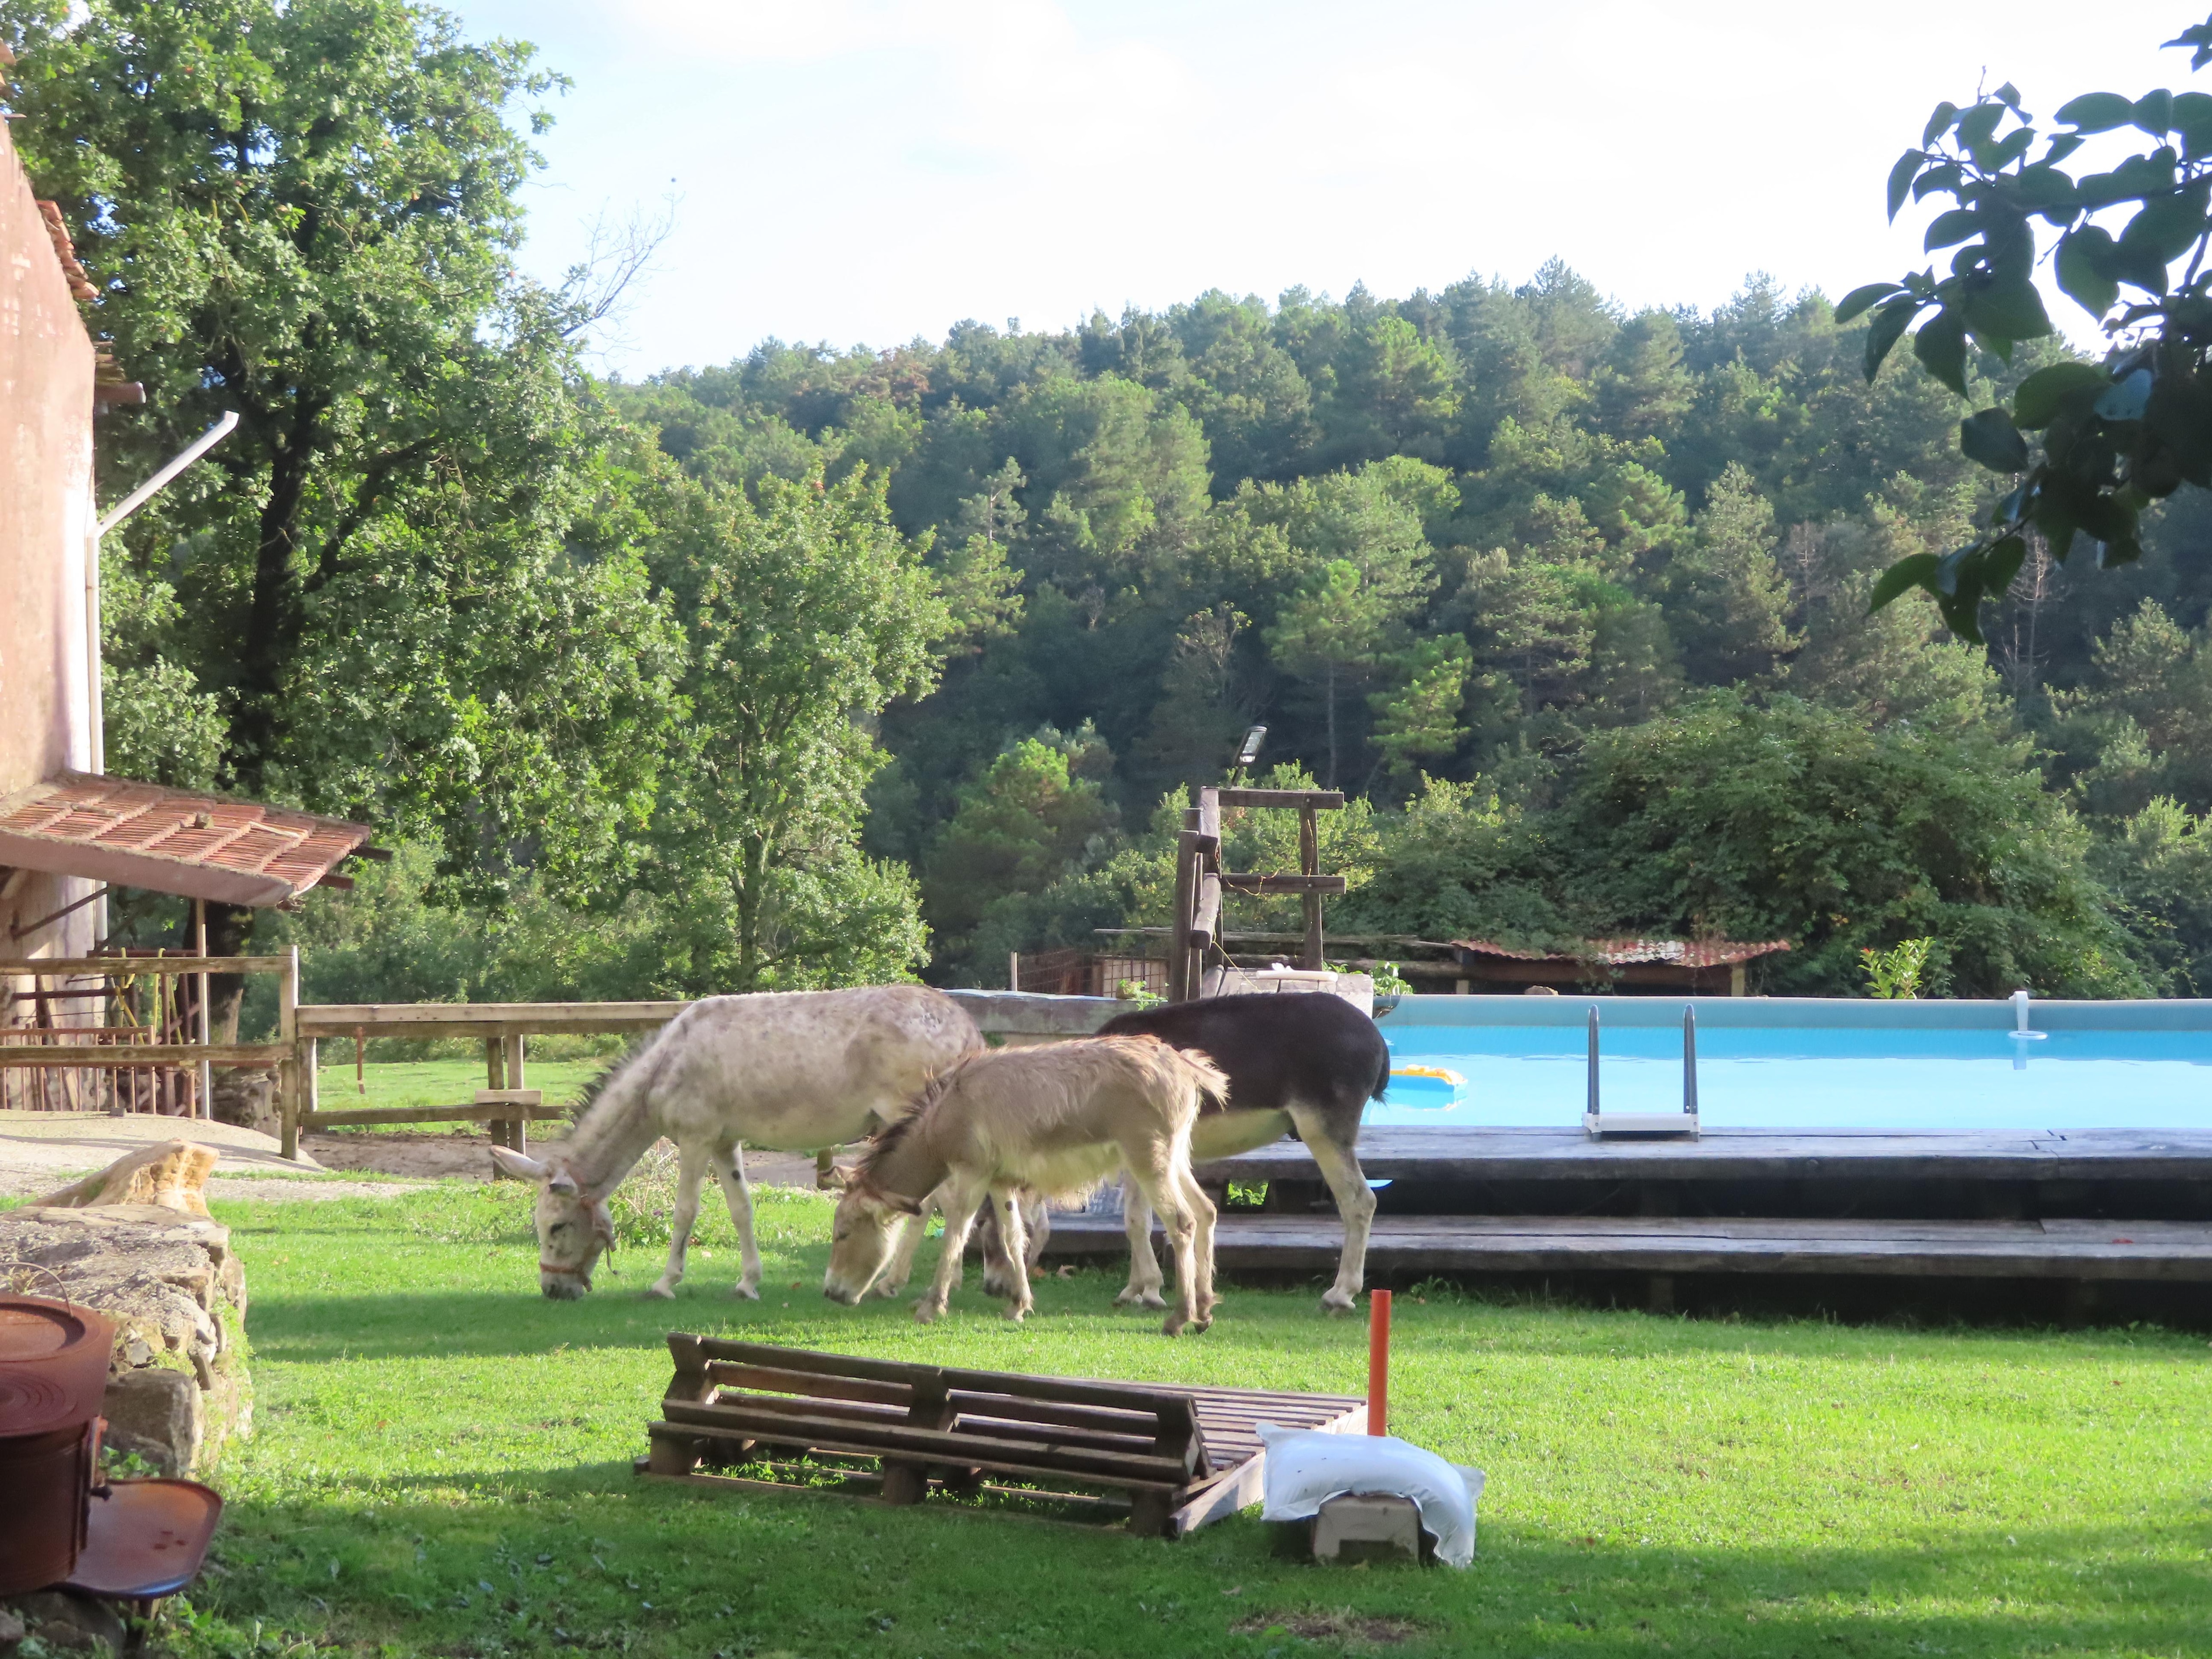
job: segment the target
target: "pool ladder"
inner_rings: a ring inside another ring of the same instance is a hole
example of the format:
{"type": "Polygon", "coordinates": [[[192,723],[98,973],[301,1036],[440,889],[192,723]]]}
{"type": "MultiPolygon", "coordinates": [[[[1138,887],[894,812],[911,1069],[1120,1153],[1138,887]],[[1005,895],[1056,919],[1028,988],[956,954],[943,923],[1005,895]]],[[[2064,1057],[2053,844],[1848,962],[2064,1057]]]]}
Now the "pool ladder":
{"type": "Polygon", "coordinates": [[[1600,1014],[1595,1006],[1589,1010],[1588,1030],[1587,1100],[1583,1126],[1589,1135],[1617,1134],[1700,1136],[1698,1109],[1694,1008],[1685,1006],[1683,1020],[1683,1106],[1680,1113],[1601,1113],[1600,1080],[1600,1014]]]}

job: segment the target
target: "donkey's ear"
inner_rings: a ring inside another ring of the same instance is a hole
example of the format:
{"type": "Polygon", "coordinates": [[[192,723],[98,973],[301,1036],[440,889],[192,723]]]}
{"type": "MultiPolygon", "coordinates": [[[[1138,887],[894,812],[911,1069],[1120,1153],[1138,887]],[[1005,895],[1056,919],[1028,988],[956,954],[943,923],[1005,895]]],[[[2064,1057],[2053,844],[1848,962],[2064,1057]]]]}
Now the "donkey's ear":
{"type": "Polygon", "coordinates": [[[548,1166],[544,1163],[507,1148],[495,1146],[489,1149],[491,1158],[499,1170],[515,1178],[534,1182],[544,1179],[548,1172],[548,1166]]]}

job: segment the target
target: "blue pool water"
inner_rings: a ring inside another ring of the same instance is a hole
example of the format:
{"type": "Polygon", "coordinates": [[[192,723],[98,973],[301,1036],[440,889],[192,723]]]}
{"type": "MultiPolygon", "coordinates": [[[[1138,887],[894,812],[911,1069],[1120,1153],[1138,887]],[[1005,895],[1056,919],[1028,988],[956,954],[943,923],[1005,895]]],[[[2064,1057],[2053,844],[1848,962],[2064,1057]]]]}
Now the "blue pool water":
{"type": "MultiPolygon", "coordinates": [[[[2014,1009],[2004,1003],[1909,1006],[1697,1000],[1699,1108],[1703,1126],[1771,1128],[2030,1129],[2212,1127],[2212,1008],[2204,1004],[2033,1004],[2030,1021],[2043,1035],[2016,1040],[2014,1009]]],[[[1586,1091],[1586,1012],[1592,1000],[1601,1008],[1601,1103],[1610,1111],[1679,1111],[1682,1103],[1681,1000],[1549,999],[1538,1023],[1522,998],[1411,998],[1380,1022],[1397,1066],[1425,1066],[1458,1073],[1465,1084],[1394,1075],[1386,1102],[1369,1108],[1369,1124],[1575,1127],[1580,1122],[1586,1091]]]]}

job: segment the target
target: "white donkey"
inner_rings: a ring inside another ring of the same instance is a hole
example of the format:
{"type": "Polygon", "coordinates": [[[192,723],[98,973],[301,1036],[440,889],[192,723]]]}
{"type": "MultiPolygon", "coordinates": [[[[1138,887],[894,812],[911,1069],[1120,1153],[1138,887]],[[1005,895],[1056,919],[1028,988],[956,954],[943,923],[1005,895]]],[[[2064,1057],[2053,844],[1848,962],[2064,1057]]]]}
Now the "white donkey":
{"type": "Polygon", "coordinates": [[[933,1083],[918,1109],[879,1135],[837,1206],[824,1295],[848,1305],[858,1303],[892,1260],[902,1235],[916,1235],[933,1200],[942,1208],[947,1221],[937,1279],[915,1308],[923,1323],[939,1316],[961,1279],[966,1238],[987,1194],[1005,1241],[1008,1318],[1021,1320],[1031,1308],[1023,1200],[1066,1197],[1125,1169],[1164,1221],[1175,1253],[1178,1302],[1163,1327],[1167,1334],[1207,1328],[1212,1317],[1214,1208],[1190,1173],[1190,1142],[1202,1103],[1224,1100],[1229,1082],[1200,1053],[1172,1048],[1149,1035],[1076,1039],[1053,1046],[992,1051],[964,1062],[933,1083]]]}
{"type": "Polygon", "coordinates": [[[933,1079],[984,1048],[975,1022],[952,999],[923,986],[888,986],[842,990],[713,997],[693,1004],[602,1079],[573,1130],[539,1159],[494,1147],[491,1157],[507,1173],[540,1183],[536,1209],[541,1288],[547,1297],[575,1298],[590,1288],[592,1269],[613,1241],[607,1198],[647,1151],[665,1135],[677,1145],[680,1172],[666,1270],[648,1293],[670,1297],[682,1279],[702,1177],[710,1167],[723,1188],[741,1245],[742,1270],[735,1294],[756,1300],[762,1271],[741,1146],[805,1152],[854,1141],[905,1116],[933,1079]]]}

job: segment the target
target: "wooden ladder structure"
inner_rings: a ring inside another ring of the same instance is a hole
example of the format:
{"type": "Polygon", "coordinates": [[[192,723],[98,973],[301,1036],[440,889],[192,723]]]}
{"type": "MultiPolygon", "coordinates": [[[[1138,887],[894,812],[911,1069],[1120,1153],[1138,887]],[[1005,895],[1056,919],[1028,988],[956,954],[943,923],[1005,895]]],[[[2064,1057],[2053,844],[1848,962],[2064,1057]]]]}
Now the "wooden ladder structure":
{"type": "Polygon", "coordinates": [[[1305,924],[1299,967],[1311,970],[1324,968],[1322,898],[1346,891],[1345,878],[1319,873],[1317,812],[1342,809],[1346,799],[1341,791],[1307,791],[1209,787],[1200,789],[1197,806],[1188,809],[1178,841],[1172,936],[1170,940],[1168,1001],[1179,1003],[1201,996],[1206,954],[1223,946],[1222,897],[1224,890],[1247,895],[1297,893],[1303,896],[1305,924]],[[1223,807],[1295,810],[1300,816],[1300,869],[1298,873],[1227,873],[1220,866],[1220,811],[1223,807]]]}

